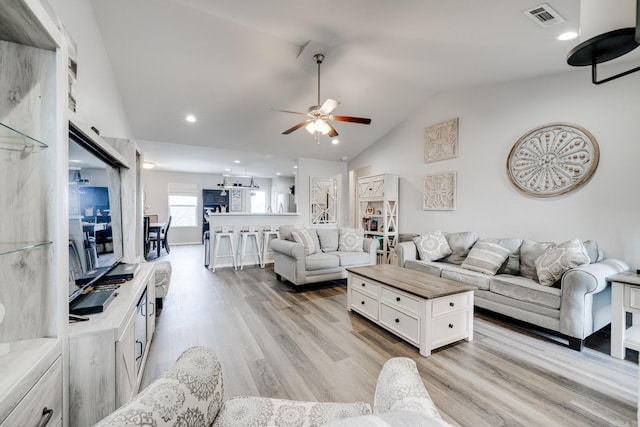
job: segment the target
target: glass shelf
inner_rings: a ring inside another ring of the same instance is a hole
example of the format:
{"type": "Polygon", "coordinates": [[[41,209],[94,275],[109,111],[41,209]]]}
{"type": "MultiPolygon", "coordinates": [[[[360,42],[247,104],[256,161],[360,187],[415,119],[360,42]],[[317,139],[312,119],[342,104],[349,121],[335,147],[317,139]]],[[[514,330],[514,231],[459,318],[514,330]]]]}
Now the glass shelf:
{"type": "Polygon", "coordinates": [[[0,243],[0,255],[10,254],[11,253],[28,250],[49,245],[53,243],[50,241],[46,241],[44,242],[29,242],[7,243],[0,243]]]}
{"type": "Polygon", "coordinates": [[[48,145],[28,135],[14,129],[0,122],[0,144],[11,144],[13,145],[20,144],[31,146],[42,147],[46,147],[48,145]]]}

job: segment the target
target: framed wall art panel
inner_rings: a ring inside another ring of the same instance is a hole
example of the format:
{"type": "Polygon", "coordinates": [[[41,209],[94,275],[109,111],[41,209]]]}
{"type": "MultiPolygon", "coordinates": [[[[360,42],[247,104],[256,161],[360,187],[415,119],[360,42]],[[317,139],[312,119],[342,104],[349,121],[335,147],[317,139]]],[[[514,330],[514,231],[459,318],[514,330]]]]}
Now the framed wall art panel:
{"type": "Polygon", "coordinates": [[[456,210],[456,196],[457,176],[457,172],[445,172],[441,173],[428,175],[424,176],[423,189],[423,210],[456,210]]]}
{"type": "Polygon", "coordinates": [[[458,117],[450,120],[430,126],[424,129],[424,162],[427,163],[458,157],[458,117]]]}

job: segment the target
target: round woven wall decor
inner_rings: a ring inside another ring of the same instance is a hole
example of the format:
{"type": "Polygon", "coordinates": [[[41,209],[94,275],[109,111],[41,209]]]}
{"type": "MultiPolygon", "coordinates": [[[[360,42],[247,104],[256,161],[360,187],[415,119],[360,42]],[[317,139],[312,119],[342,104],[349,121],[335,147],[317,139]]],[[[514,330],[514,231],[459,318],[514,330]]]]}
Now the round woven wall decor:
{"type": "Polygon", "coordinates": [[[538,197],[551,197],[569,192],[583,185],[592,175],[596,170],[599,160],[599,148],[596,140],[591,133],[577,125],[562,123],[551,123],[532,130],[524,135],[515,143],[510,152],[507,161],[507,172],[513,184],[524,193],[538,197]]]}

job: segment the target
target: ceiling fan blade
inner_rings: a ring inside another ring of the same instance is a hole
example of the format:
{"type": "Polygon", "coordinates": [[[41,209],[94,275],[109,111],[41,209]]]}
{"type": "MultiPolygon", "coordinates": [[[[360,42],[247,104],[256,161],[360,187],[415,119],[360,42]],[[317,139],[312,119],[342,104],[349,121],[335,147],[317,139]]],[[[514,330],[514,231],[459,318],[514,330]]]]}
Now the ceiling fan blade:
{"type": "Polygon", "coordinates": [[[330,119],[338,121],[349,122],[363,124],[367,124],[367,125],[371,123],[371,119],[369,118],[363,118],[347,116],[331,116],[330,119]]]}
{"type": "Polygon", "coordinates": [[[280,112],[290,113],[292,114],[303,115],[307,115],[307,113],[292,111],[288,110],[276,109],[272,108],[272,110],[280,112]]]}
{"type": "Polygon", "coordinates": [[[337,136],[339,135],[338,133],[331,123],[327,121],[324,122],[329,126],[330,130],[327,135],[332,138],[337,136]]]}
{"type": "Polygon", "coordinates": [[[327,115],[331,113],[340,103],[339,101],[329,98],[322,105],[319,109],[320,113],[324,114],[322,115],[327,115]]]}
{"type": "Polygon", "coordinates": [[[308,121],[304,121],[297,124],[291,128],[283,132],[281,133],[285,135],[286,135],[291,133],[300,128],[306,125],[309,121],[307,120],[308,121]]]}

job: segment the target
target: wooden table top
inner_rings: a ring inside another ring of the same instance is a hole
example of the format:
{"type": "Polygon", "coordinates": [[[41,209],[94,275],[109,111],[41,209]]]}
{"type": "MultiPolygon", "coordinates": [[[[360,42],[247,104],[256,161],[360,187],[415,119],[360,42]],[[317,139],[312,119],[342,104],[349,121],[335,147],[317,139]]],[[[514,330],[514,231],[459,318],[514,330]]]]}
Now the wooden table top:
{"type": "Polygon", "coordinates": [[[452,280],[431,275],[418,271],[389,264],[377,264],[377,265],[357,267],[347,267],[347,271],[367,278],[405,291],[423,298],[430,299],[470,291],[477,289],[475,286],[465,284],[452,280]]]}
{"type": "Polygon", "coordinates": [[[610,282],[616,282],[633,285],[640,285],[640,274],[638,274],[636,270],[630,270],[610,276],[605,279],[610,282]]]}

